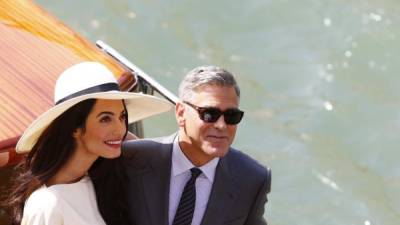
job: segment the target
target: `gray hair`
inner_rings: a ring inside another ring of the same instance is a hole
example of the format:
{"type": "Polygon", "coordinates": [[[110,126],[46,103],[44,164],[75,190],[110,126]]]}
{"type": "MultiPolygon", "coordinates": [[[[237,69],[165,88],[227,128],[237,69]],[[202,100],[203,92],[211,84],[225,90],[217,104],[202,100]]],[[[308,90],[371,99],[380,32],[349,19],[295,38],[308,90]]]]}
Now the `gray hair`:
{"type": "Polygon", "coordinates": [[[240,98],[240,90],[233,75],[229,72],[223,69],[216,66],[199,66],[188,72],[180,84],[179,89],[179,98],[182,100],[191,100],[191,99],[198,88],[203,86],[210,85],[214,85],[230,87],[234,87],[237,97],[240,98]]]}

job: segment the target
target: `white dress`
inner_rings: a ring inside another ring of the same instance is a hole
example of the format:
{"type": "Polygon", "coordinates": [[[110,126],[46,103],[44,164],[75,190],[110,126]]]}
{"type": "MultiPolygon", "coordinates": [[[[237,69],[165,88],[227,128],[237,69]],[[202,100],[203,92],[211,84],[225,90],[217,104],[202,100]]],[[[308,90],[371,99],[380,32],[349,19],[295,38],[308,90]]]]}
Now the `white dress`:
{"type": "Polygon", "coordinates": [[[22,221],[21,225],[106,225],[98,210],[95,193],[92,182],[89,177],[86,176],[78,182],[70,184],[60,184],[47,187],[44,185],[32,193],[25,203],[22,221]]]}

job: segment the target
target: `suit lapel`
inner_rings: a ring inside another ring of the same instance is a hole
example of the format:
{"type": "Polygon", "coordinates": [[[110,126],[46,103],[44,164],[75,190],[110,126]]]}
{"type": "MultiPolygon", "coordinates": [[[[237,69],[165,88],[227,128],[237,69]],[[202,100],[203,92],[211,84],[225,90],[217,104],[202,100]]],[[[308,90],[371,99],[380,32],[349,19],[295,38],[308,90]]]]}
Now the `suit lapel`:
{"type": "Polygon", "coordinates": [[[171,159],[172,149],[172,141],[168,144],[161,144],[160,155],[157,155],[153,160],[147,171],[144,172],[142,178],[143,188],[148,210],[150,217],[149,219],[153,225],[168,225],[169,194],[170,184],[171,159]]]}
{"type": "Polygon", "coordinates": [[[231,173],[229,165],[228,164],[227,156],[222,158],[221,158],[216,170],[216,174],[207,206],[205,213],[202,220],[201,225],[210,225],[208,224],[217,225],[222,224],[224,218],[226,213],[229,212],[229,209],[233,204],[238,192],[237,186],[231,173]]]}

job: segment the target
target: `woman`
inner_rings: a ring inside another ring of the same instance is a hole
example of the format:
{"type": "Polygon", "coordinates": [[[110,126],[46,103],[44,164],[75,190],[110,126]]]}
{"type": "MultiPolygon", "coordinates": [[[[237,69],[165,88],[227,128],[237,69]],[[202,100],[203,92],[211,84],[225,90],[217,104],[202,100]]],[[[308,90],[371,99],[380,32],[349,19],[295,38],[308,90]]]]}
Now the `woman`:
{"type": "Polygon", "coordinates": [[[70,67],[59,76],[55,88],[55,106],[44,113],[29,126],[17,143],[16,150],[19,154],[28,152],[27,158],[20,167],[20,173],[16,178],[12,193],[8,200],[12,216],[13,224],[34,225],[56,225],[61,224],[68,225],[91,224],[126,224],[123,182],[124,175],[119,168],[119,157],[121,153],[121,143],[126,136],[128,123],[168,110],[171,106],[166,101],[147,95],[119,91],[118,84],[111,72],[104,66],[95,62],[83,62],[70,67]]]}

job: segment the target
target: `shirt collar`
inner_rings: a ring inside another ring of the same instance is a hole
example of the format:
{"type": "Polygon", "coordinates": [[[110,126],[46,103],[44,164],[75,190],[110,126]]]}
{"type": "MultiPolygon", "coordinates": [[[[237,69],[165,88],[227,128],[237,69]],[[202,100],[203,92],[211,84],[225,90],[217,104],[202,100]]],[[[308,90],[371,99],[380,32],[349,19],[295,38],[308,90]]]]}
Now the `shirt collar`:
{"type": "MultiPolygon", "coordinates": [[[[181,149],[179,145],[178,136],[174,139],[173,145],[172,160],[172,174],[174,177],[179,175],[185,172],[190,170],[191,168],[195,167],[191,162],[184,154],[181,149]]],[[[213,182],[215,175],[217,165],[219,161],[219,158],[215,158],[210,161],[204,165],[198,168],[202,170],[202,176],[204,175],[209,181],[213,182]]]]}

